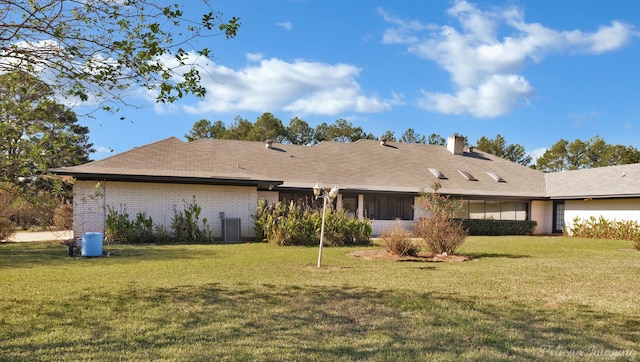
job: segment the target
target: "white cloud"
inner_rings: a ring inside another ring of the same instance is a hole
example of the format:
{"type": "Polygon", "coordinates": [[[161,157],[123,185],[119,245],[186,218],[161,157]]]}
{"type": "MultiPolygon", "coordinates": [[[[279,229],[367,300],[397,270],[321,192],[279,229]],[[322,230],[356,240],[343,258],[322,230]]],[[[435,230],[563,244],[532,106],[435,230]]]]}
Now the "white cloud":
{"type": "Polygon", "coordinates": [[[589,111],[591,112],[581,113],[571,113],[566,116],[577,121],[582,121],[587,119],[600,117],[603,115],[599,112],[595,111],[589,111]]]}
{"type": "Polygon", "coordinates": [[[479,118],[486,118],[499,116],[506,113],[514,106],[533,93],[533,89],[529,84],[527,80],[520,76],[514,75],[493,75],[476,88],[468,87],[460,89],[455,95],[443,93],[439,93],[423,92],[424,97],[418,100],[418,105],[428,110],[441,112],[447,114],[459,114],[468,113],[479,118]]]}
{"type": "Polygon", "coordinates": [[[241,69],[232,69],[201,58],[196,60],[201,68],[202,82],[207,90],[206,98],[195,105],[185,106],[186,111],[193,114],[204,114],[210,112],[221,112],[226,113],[248,111],[260,112],[284,110],[294,112],[299,115],[313,114],[332,115],[352,111],[372,113],[386,111],[399,102],[399,98],[395,95],[389,100],[363,94],[356,79],[360,71],[356,66],[345,64],[330,64],[300,60],[289,62],[275,58],[263,59],[254,55],[248,55],[249,59],[261,60],[259,62],[241,69]]]}
{"type": "Polygon", "coordinates": [[[538,158],[542,156],[547,150],[547,148],[538,148],[528,152],[528,155],[531,156],[532,160],[532,164],[536,164],[538,158]]]}
{"type": "Polygon", "coordinates": [[[381,8],[378,8],[377,11],[379,15],[383,17],[384,20],[395,25],[395,27],[386,29],[383,35],[382,42],[385,44],[407,44],[416,42],[419,38],[411,34],[417,31],[427,30],[431,28],[431,26],[422,24],[418,21],[406,21],[388,12],[381,8]]]}
{"type": "Polygon", "coordinates": [[[247,52],[246,57],[249,61],[256,62],[261,61],[264,57],[265,56],[261,53],[248,53],[247,52]]]}
{"type": "Polygon", "coordinates": [[[288,22],[280,22],[276,23],[276,25],[283,28],[288,31],[292,30],[293,28],[293,24],[291,22],[287,21],[288,22]]]}
{"type": "Polygon", "coordinates": [[[408,21],[390,15],[382,9],[377,12],[392,26],[384,32],[382,40],[383,44],[406,44],[409,51],[422,58],[433,61],[449,73],[456,91],[452,94],[427,91],[419,102],[424,108],[447,114],[469,114],[479,117],[494,117],[506,114],[516,105],[527,102],[527,98],[533,94],[533,88],[520,73],[525,67],[541,61],[548,55],[555,52],[567,52],[571,54],[597,54],[618,49],[627,44],[638,35],[633,26],[616,21],[599,27],[596,32],[585,32],[580,30],[560,31],[548,28],[538,23],[527,23],[524,19],[524,11],[515,7],[492,8],[484,11],[468,1],[456,1],[446,13],[458,22],[458,27],[443,25],[436,28],[432,25],[425,25],[415,21],[408,21]],[[510,29],[504,35],[499,36],[498,29],[510,29]]]}

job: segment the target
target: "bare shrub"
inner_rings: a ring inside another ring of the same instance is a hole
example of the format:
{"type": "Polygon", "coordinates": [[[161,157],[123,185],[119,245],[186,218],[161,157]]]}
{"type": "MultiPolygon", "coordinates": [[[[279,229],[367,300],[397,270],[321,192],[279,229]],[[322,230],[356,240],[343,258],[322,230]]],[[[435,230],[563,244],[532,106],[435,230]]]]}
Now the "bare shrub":
{"type": "Polygon", "coordinates": [[[399,225],[397,225],[381,232],[380,236],[383,240],[386,246],[387,252],[393,255],[404,256],[416,256],[419,251],[419,247],[413,243],[411,233],[403,228],[399,225]]]}
{"type": "Polygon", "coordinates": [[[426,247],[429,251],[435,254],[442,254],[453,255],[458,248],[464,243],[467,233],[464,229],[461,222],[454,219],[442,213],[435,213],[430,217],[421,218],[414,223],[414,234],[423,239],[426,247]]]}
{"type": "Polygon", "coordinates": [[[429,251],[435,254],[443,254],[452,255],[464,243],[467,233],[463,227],[461,221],[454,219],[454,215],[462,206],[460,201],[437,193],[438,189],[441,187],[439,183],[433,183],[433,192],[421,192],[420,197],[424,207],[432,215],[421,218],[414,223],[414,235],[423,239],[426,247],[429,251]]]}
{"type": "Polygon", "coordinates": [[[69,230],[73,228],[73,206],[70,204],[63,204],[57,208],[54,212],[53,218],[54,226],[60,229],[65,230],[69,230]]]}
{"type": "Polygon", "coordinates": [[[0,241],[5,241],[15,233],[16,224],[7,218],[3,217],[0,217],[0,241]]]}

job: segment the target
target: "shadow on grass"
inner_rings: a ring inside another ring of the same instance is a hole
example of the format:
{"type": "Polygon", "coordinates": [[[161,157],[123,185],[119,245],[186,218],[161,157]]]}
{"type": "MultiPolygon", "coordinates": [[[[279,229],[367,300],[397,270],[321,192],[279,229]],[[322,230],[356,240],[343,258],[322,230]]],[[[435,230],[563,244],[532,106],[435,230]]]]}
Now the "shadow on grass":
{"type": "Polygon", "coordinates": [[[503,258],[514,259],[531,258],[531,256],[529,255],[514,254],[496,253],[476,253],[470,252],[472,253],[462,253],[462,254],[467,256],[471,258],[471,259],[490,258],[503,258]]]}
{"type": "Polygon", "coordinates": [[[0,245],[0,268],[29,268],[39,266],[60,266],[76,262],[118,262],[122,263],[158,260],[190,259],[215,256],[215,252],[209,248],[197,248],[202,245],[166,245],[144,244],[115,244],[103,245],[103,257],[82,258],[76,249],[73,257],[68,257],[68,247],[63,243],[55,241],[47,242],[9,243],[0,245]]]}
{"type": "Polygon", "coordinates": [[[274,284],[226,286],[217,282],[198,286],[191,285],[144,290],[133,287],[118,293],[80,293],[63,302],[41,305],[16,300],[9,310],[39,317],[12,324],[5,320],[0,333],[0,346],[9,360],[30,357],[37,359],[137,359],[220,360],[420,360],[443,359],[523,360],[552,359],[562,351],[625,351],[637,356],[640,316],[625,316],[595,311],[587,306],[573,306],[557,309],[500,300],[483,300],[435,292],[414,292],[351,287],[296,286],[286,287],[274,284]]]}

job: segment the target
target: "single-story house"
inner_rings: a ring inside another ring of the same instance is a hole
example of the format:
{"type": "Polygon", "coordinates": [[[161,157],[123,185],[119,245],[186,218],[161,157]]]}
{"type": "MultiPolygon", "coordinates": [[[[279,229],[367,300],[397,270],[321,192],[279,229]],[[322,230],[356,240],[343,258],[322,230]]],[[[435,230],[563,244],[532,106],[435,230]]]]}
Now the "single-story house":
{"type": "Polygon", "coordinates": [[[571,171],[550,173],[545,174],[546,196],[552,206],[553,227],[552,232],[562,232],[564,226],[570,230],[575,219],[587,220],[591,217],[599,218],[601,216],[609,220],[634,220],[640,223],[640,163],[571,171]]]}
{"type": "Polygon", "coordinates": [[[576,216],[588,216],[595,209],[606,211],[608,216],[640,220],[640,165],[628,165],[598,169],[546,174],[464,145],[464,137],[454,134],[445,146],[365,140],[350,143],[324,142],[311,146],[214,139],[202,139],[188,143],[173,137],[83,165],[53,169],[54,174],[74,176],[74,235],[79,236],[88,231],[103,232],[108,208],[125,211],[131,216],[143,211],[157,224],[169,225],[176,209],[181,210],[184,204],[194,200],[202,209],[202,218],[207,218],[216,237],[225,237],[222,230],[227,220],[237,220],[238,233],[244,240],[255,236],[252,216],[260,199],[271,202],[313,197],[312,188],[316,183],[325,188],[336,186],[340,189],[335,208],[344,209],[354,217],[371,219],[374,236],[399,222],[409,228],[412,222],[425,214],[417,206],[421,190],[429,191],[434,182],[440,183],[439,192],[463,200],[464,208],[459,217],[504,220],[533,220],[537,222],[536,234],[559,232],[576,216]]]}

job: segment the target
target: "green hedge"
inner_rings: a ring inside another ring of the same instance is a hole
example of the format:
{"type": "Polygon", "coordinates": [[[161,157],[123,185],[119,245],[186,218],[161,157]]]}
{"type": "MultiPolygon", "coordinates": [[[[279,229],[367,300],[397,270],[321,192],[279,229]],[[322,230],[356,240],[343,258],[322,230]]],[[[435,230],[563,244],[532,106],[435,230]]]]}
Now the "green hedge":
{"type": "Polygon", "coordinates": [[[457,219],[462,222],[463,228],[469,232],[469,235],[484,235],[489,236],[512,235],[531,235],[536,227],[537,223],[538,222],[525,220],[524,221],[508,220],[494,220],[472,219],[457,219]]]}

